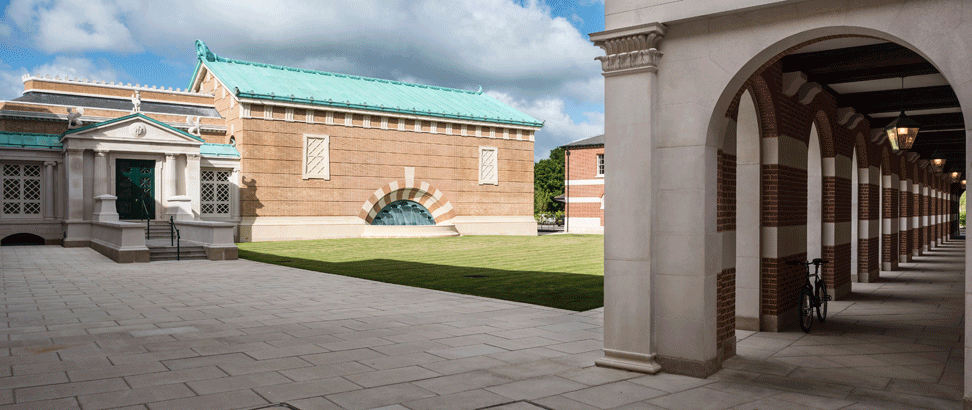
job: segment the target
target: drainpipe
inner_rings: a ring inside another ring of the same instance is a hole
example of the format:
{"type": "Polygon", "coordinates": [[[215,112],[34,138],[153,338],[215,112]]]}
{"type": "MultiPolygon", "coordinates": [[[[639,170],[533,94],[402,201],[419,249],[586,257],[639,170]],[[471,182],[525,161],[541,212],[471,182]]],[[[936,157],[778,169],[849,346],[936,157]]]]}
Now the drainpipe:
{"type": "Polygon", "coordinates": [[[565,233],[569,233],[569,159],[570,151],[565,148],[566,177],[565,182],[565,233]]]}

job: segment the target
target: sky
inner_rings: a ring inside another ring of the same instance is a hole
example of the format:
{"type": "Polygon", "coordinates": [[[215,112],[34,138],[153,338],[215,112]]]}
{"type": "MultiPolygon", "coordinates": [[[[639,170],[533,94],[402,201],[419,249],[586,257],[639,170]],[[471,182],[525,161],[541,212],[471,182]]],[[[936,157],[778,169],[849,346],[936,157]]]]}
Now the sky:
{"type": "Polygon", "coordinates": [[[228,0],[11,0],[0,3],[0,100],[16,99],[23,91],[22,74],[64,76],[186,89],[196,62],[194,40],[203,40],[215,54],[228,58],[470,90],[483,88],[484,92],[546,123],[536,136],[535,160],[547,158],[551,148],[603,133],[603,79],[596,57],[604,53],[589,41],[587,34],[603,30],[603,0],[278,0],[270,1],[228,0]]]}

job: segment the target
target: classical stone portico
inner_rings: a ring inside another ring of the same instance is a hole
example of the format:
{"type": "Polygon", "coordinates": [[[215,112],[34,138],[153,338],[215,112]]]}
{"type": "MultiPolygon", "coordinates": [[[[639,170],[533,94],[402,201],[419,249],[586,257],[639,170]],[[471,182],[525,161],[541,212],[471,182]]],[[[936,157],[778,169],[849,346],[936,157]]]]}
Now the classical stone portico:
{"type": "Polygon", "coordinates": [[[605,151],[612,180],[606,185],[605,234],[605,349],[599,365],[654,373],[660,370],[703,377],[717,371],[737,351],[737,328],[778,332],[794,324],[796,292],[803,279],[785,261],[821,257],[831,261],[821,274],[837,301],[854,298],[851,281],[883,283],[882,271],[895,272],[916,256],[935,251],[956,230],[957,198],[965,188],[935,170],[928,160],[943,154],[956,172],[967,173],[969,116],[972,105],[972,70],[968,40],[972,32],[972,8],[964,1],[894,1],[866,2],[752,1],[745,4],[689,0],[663,3],[633,0],[606,1],[605,32],[591,34],[591,40],[606,51],[600,59],[605,77],[605,151]],[[925,126],[911,152],[894,152],[883,129],[903,108],[925,126]],[[744,212],[758,208],[756,216],[744,212]]]}

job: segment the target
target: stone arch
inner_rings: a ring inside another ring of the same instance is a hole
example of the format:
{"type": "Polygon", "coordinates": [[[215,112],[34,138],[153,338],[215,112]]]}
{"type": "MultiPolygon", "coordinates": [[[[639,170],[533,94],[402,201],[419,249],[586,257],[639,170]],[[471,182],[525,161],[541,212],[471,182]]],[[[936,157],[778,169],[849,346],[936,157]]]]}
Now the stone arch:
{"type": "Polygon", "coordinates": [[[0,239],[0,246],[36,245],[45,245],[45,239],[40,236],[30,233],[15,233],[0,239]]]}
{"type": "Polygon", "coordinates": [[[397,200],[409,200],[414,201],[426,207],[435,220],[436,224],[440,224],[450,220],[455,217],[455,211],[451,203],[443,192],[427,182],[408,179],[391,181],[375,191],[362,206],[358,216],[368,224],[371,224],[378,212],[387,205],[397,200]]]}

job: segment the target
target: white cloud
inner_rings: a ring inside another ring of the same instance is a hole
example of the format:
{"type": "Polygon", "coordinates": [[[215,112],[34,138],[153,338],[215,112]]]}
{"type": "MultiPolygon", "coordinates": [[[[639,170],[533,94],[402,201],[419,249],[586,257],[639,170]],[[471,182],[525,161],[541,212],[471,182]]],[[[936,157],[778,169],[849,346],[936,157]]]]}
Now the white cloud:
{"type": "Polygon", "coordinates": [[[22,75],[29,73],[33,75],[67,78],[75,78],[102,81],[113,81],[130,80],[130,76],[116,69],[106,61],[93,61],[87,58],[58,56],[53,61],[35,67],[30,70],[22,67],[16,70],[0,62],[0,100],[7,100],[19,97],[23,91],[22,75]]]}
{"type": "Polygon", "coordinates": [[[38,48],[49,53],[62,52],[75,53],[89,51],[133,52],[141,49],[120,17],[123,12],[130,10],[129,2],[116,2],[109,0],[56,0],[52,2],[31,0],[14,0],[8,7],[5,14],[13,20],[20,30],[32,36],[35,44],[38,48]]]}
{"type": "Polygon", "coordinates": [[[581,139],[603,134],[604,126],[604,114],[599,112],[584,112],[585,120],[577,122],[566,112],[566,103],[563,99],[551,98],[532,100],[521,100],[504,93],[487,90],[486,94],[527,114],[536,119],[544,122],[544,127],[536,134],[535,151],[535,160],[547,158],[551,149],[564,144],[581,139]]]}

